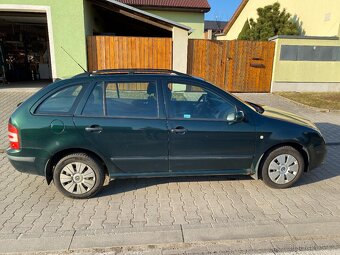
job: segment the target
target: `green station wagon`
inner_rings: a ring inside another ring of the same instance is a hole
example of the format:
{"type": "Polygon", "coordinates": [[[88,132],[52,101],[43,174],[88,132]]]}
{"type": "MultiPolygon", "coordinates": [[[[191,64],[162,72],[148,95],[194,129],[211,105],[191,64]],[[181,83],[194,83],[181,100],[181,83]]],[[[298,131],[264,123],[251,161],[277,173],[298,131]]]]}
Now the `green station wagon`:
{"type": "Polygon", "coordinates": [[[20,105],[10,118],[8,126],[10,145],[6,153],[12,165],[19,171],[44,176],[49,184],[51,180],[64,195],[74,198],[87,198],[96,194],[102,188],[106,175],[112,180],[122,178],[215,175],[249,175],[256,179],[261,179],[271,188],[287,188],[294,184],[302,174],[320,165],[326,154],[325,142],[319,130],[313,123],[296,115],[268,107],[242,101],[230,94],[200,79],[170,70],[105,70],[82,74],[70,79],[58,81],[41,90],[20,105]]]}

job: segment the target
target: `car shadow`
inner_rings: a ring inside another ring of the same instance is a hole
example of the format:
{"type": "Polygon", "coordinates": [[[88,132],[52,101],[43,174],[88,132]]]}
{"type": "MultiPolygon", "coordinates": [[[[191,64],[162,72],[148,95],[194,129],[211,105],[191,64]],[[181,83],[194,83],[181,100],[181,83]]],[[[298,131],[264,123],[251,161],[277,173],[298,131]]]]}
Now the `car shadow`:
{"type": "Polygon", "coordinates": [[[328,146],[339,146],[340,144],[340,125],[338,125],[330,123],[316,123],[317,126],[320,130],[325,139],[328,146]]]}
{"type": "MultiPolygon", "coordinates": [[[[324,181],[335,177],[340,176],[340,126],[329,123],[316,123],[324,136],[327,144],[327,154],[324,163],[319,167],[303,175],[301,179],[294,186],[301,186],[324,181]]],[[[159,185],[164,184],[190,182],[204,182],[225,181],[254,180],[249,176],[191,176],[187,177],[173,177],[151,178],[121,179],[115,180],[106,185],[97,197],[109,196],[112,195],[159,185]]]]}
{"type": "Polygon", "coordinates": [[[301,186],[324,181],[335,177],[340,176],[340,126],[335,124],[329,123],[315,123],[320,130],[324,137],[326,141],[327,149],[327,154],[325,159],[322,165],[306,174],[302,176],[302,177],[294,186],[301,186]]]}
{"type": "Polygon", "coordinates": [[[178,183],[186,183],[197,182],[204,183],[202,182],[227,181],[252,180],[251,176],[233,176],[197,176],[175,177],[165,177],[145,178],[123,179],[119,179],[111,181],[110,183],[105,186],[102,190],[96,197],[101,197],[113,195],[131,191],[133,190],[137,190],[159,185],[165,184],[178,183]]]}

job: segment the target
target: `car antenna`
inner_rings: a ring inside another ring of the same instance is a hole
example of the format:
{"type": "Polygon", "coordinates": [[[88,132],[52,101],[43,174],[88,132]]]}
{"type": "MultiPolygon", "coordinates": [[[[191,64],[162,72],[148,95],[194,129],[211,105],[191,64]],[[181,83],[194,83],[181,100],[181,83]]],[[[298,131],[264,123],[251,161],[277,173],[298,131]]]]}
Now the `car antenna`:
{"type": "Polygon", "coordinates": [[[67,51],[61,46],[61,48],[75,63],[85,72],[83,73],[87,73],[86,69],[81,66],[67,51]]]}

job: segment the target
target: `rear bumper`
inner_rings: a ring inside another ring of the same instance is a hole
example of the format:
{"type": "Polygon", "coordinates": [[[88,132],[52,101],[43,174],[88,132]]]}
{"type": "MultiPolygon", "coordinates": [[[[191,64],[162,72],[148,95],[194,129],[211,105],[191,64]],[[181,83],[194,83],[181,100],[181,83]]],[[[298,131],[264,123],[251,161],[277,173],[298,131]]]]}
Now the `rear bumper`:
{"type": "Polygon", "coordinates": [[[34,150],[36,149],[31,149],[15,150],[7,149],[6,154],[7,152],[7,157],[12,166],[18,171],[20,172],[37,175],[45,176],[45,167],[48,160],[48,156],[47,158],[39,149],[39,153],[33,153],[38,151],[34,150]],[[39,157],[33,156],[31,155],[39,155],[39,157]]]}

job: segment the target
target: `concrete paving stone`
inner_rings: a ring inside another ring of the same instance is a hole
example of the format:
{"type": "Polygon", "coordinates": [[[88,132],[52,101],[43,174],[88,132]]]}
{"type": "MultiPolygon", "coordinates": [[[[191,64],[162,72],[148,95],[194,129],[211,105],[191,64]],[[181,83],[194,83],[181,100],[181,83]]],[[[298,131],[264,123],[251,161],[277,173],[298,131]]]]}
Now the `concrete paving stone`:
{"type": "Polygon", "coordinates": [[[166,250],[162,250],[162,255],[185,255],[186,253],[186,249],[164,249],[166,250]]]}
{"type": "Polygon", "coordinates": [[[169,230],[165,231],[144,232],[118,233],[114,233],[102,235],[96,235],[96,239],[92,236],[76,235],[73,238],[70,248],[72,249],[95,248],[118,246],[130,245],[153,244],[176,243],[182,242],[182,234],[181,230],[169,230]]]}
{"type": "Polygon", "coordinates": [[[325,236],[332,237],[336,237],[340,235],[340,222],[320,222],[318,223],[306,223],[298,224],[300,223],[294,224],[285,224],[285,227],[290,235],[296,237],[327,237],[325,236]]]}
{"type": "Polygon", "coordinates": [[[336,222],[340,222],[340,217],[332,216],[325,217],[315,216],[317,217],[310,218],[304,217],[306,218],[299,219],[298,221],[293,219],[285,219],[279,220],[284,224],[294,224],[298,223],[302,224],[317,223],[323,222],[328,223],[336,222]]]}
{"type": "MultiPolygon", "coordinates": [[[[279,224],[279,222],[274,220],[267,220],[261,219],[263,220],[249,221],[236,220],[226,223],[222,223],[216,224],[218,223],[213,223],[211,224],[212,228],[221,228],[236,227],[240,228],[245,227],[249,227],[253,226],[254,228],[259,225],[265,225],[274,226],[278,224],[279,224]]],[[[196,225],[192,227],[199,228],[200,225],[196,225]]]]}
{"type": "Polygon", "coordinates": [[[340,237],[336,237],[336,238],[331,239],[334,240],[340,247],[340,237]]]}
{"type": "Polygon", "coordinates": [[[187,249],[186,252],[187,255],[201,254],[205,254],[209,253],[209,251],[207,247],[205,246],[203,246],[199,245],[201,246],[198,246],[194,247],[196,246],[187,249]]]}
{"type": "Polygon", "coordinates": [[[73,230],[69,230],[71,231],[56,231],[50,232],[46,231],[40,236],[43,238],[55,237],[56,238],[61,237],[65,237],[74,236],[75,235],[75,231],[73,230]]]}
{"type": "Polygon", "coordinates": [[[18,239],[30,239],[39,238],[45,233],[42,231],[28,231],[25,233],[23,233],[19,235],[18,239]]]}
{"type": "Polygon", "coordinates": [[[17,226],[13,231],[15,233],[21,233],[19,234],[25,233],[31,229],[31,227],[21,227],[17,226]]]}
{"type": "Polygon", "coordinates": [[[263,239],[249,240],[249,244],[251,245],[251,250],[256,251],[267,251],[275,249],[271,241],[272,238],[267,238],[269,239],[263,239]]]}
{"type": "Polygon", "coordinates": [[[131,223],[131,220],[119,220],[119,226],[118,224],[117,228],[131,228],[133,227],[131,223]]]}
{"type": "Polygon", "coordinates": [[[247,239],[249,240],[243,241],[235,240],[213,243],[209,243],[206,245],[207,249],[210,254],[222,254],[226,253],[230,254],[233,253],[238,254],[242,251],[249,251],[253,250],[252,246],[251,245],[251,240],[247,239]]]}
{"type": "Polygon", "coordinates": [[[58,226],[45,226],[44,229],[45,232],[55,232],[58,228],[58,226]]]}
{"type": "MultiPolygon", "coordinates": [[[[151,251],[125,251],[116,253],[114,254],[121,255],[162,255],[162,251],[160,250],[155,250],[151,251]]],[[[109,253],[104,253],[107,255],[112,255],[109,253]]]]}
{"type": "MultiPolygon", "coordinates": [[[[75,224],[74,227],[75,230],[87,230],[89,228],[90,224],[75,224]]],[[[106,225],[104,225],[102,226],[105,228],[108,228],[104,226],[106,225]]]]}
{"type": "Polygon", "coordinates": [[[147,223],[146,219],[145,221],[140,220],[142,221],[134,221],[134,220],[130,223],[132,223],[133,227],[141,227],[146,225],[147,223]]]}
{"type": "Polygon", "coordinates": [[[285,228],[279,223],[268,225],[259,225],[255,227],[251,225],[236,226],[230,225],[228,227],[214,228],[191,228],[191,229],[183,227],[183,234],[185,242],[209,241],[218,240],[229,240],[242,239],[253,238],[278,237],[282,237],[289,236],[285,228]]]}
{"type": "Polygon", "coordinates": [[[310,240],[306,239],[308,240],[294,240],[294,244],[296,249],[298,250],[305,249],[309,250],[313,250],[317,249],[318,246],[317,245],[314,241],[315,240],[310,240]]]}
{"type": "Polygon", "coordinates": [[[14,239],[14,240],[19,238],[20,234],[18,233],[0,233],[0,240],[14,239]]]}
{"type": "Polygon", "coordinates": [[[78,230],[75,232],[75,236],[88,236],[110,234],[114,234],[135,233],[145,233],[161,231],[163,232],[172,231],[181,231],[181,227],[182,226],[179,225],[175,226],[157,226],[137,227],[131,228],[127,227],[123,228],[111,228],[92,230],[78,230]]]}
{"type": "MultiPolygon", "coordinates": [[[[214,227],[213,224],[209,223],[202,224],[202,223],[200,224],[190,224],[182,225],[181,228],[184,229],[189,229],[187,230],[194,229],[209,229],[214,227]]],[[[221,227],[221,225],[224,226],[222,225],[224,224],[220,224],[217,226],[221,227]]]]}
{"type": "Polygon", "coordinates": [[[281,251],[285,251],[290,250],[288,251],[296,250],[296,247],[294,241],[289,237],[284,237],[286,238],[282,238],[279,240],[272,240],[271,242],[275,252],[281,251]]]}
{"type": "MultiPolygon", "coordinates": [[[[103,223],[103,227],[108,229],[115,228],[116,228],[116,227],[119,223],[119,221],[115,219],[110,219],[112,218],[105,220],[103,223]]],[[[78,225],[88,225],[83,223],[81,224],[78,225]]],[[[78,223],[80,223],[79,221],[78,223]]]]}
{"type": "Polygon", "coordinates": [[[9,240],[11,241],[5,240],[0,240],[0,253],[19,253],[28,252],[51,251],[64,250],[64,251],[68,250],[69,246],[71,242],[72,236],[67,237],[62,237],[54,238],[56,237],[46,238],[33,238],[23,239],[9,240]]]}

